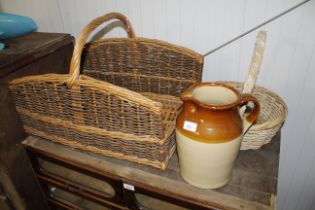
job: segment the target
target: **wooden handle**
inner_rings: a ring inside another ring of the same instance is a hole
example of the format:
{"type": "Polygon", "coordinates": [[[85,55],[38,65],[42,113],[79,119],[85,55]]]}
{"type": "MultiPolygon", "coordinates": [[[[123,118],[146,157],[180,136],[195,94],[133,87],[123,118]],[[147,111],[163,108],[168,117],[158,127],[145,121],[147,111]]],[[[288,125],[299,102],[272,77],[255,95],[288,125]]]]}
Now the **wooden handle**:
{"type": "Polygon", "coordinates": [[[252,59],[251,65],[249,71],[249,73],[244,85],[243,92],[244,93],[252,93],[254,86],[256,82],[259,71],[263,56],[265,46],[266,36],[266,32],[264,31],[260,31],[257,37],[257,40],[255,46],[254,53],[252,59]]]}
{"type": "Polygon", "coordinates": [[[105,15],[104,15],[93,20],[87,25],[84,27],[82,31],[74,48],[72,59],[71,58],[70,70],[69,74],[70,76],[66,83],[68,87],[72,87],[72,86],[74,82],[78,77],[80,73],[80,69],[81,57],[82,52],[87,39],[91,32],[100,25],[105,22],[113,19],[117,19],[121,21],[124,25],[127,32],[129,38],[134,38],[136,37],[133,29],[132,26],[127,18],[123,15],[119,13],[109,13],[105,15]]]}

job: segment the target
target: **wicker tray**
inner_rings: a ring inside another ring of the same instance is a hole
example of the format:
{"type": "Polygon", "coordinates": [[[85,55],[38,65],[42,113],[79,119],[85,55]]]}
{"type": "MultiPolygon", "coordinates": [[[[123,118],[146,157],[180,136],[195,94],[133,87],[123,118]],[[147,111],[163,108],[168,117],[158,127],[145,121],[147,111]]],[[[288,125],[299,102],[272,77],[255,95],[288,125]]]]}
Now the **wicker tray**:
{"type": "Polygon", "coordinates": [[[160,41],[136,37],[129,21],[122,15],[118,13],[111,13],[93,20],[83,30],[76,44],[71,62],[69,75],[53,74],[25,77],[11,81],[10,88],[27,134],[35,135],[69,146],[109,156],[149,165],[162,169],[166,168],[168,161],[175,149],[175,137],[174,132],[176,116],[180,108],[181,103],[177,96],[186,88],[201,79],[203,60],[202,56],[188,49],[160,41]],[[123,24],[128,34],[128,38],[106,39],[93,42],[85,45],[88,36],[95,28],[104,22],[113,19],[119,19],[123,24]],[[80,75],[80,66],[82,70],[82,75],[80,75]]]}

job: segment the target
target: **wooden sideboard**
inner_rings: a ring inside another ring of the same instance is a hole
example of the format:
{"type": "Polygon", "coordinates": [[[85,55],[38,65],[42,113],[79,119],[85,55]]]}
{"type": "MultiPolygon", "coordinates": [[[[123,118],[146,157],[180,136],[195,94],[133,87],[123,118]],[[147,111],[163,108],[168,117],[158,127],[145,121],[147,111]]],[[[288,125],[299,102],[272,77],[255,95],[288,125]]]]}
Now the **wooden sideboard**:
{"type": "Polygon", "coordinates": [[[8,82],[13,79],[29,75],[35,75],[47,73],[67,73],[73,49],[74,38],[68,34],[44,33],[34,32],[21,37],[9,40],[5,40],[6,48],[0,51],[0,209],[27,209],[34,210],[41,209],[46,210],[48,206],[32,172],[31,166],[24,150],[20,143],[27,137],[22,126],[9,92],[8,82]]]}
{"type": "Polygon", "coordinates": [[[248,209],[253,210],[274,209],[277,183],[280,141],[280,135],[277,135],[271,142],[259,150],[241,151],[238,156],[231,180],[228,185],[216,190],[206,190],[197,188],[186,183],[180,176],[177,155],[172,157],[166,170],[162,171],[151,167],[99,155],[71,148],[36,137],[29,137],[23,141],[25,147],[42,188],[46,193],[47,199],[53,209],[160,209],[174,210],[187,209],[248,209]]]}

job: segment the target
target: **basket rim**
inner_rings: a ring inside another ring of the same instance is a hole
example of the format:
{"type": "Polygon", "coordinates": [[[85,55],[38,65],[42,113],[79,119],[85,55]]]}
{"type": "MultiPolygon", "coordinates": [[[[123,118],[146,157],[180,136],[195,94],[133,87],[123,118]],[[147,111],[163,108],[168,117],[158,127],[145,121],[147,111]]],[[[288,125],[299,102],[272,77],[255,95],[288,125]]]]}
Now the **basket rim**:
{"type": "MultiPolygon", "coordinates": [[[[256,85],[255,84],[253,92],[256,88],[263,90],[264,92],[268,92],[268,94],[276,98],[278,98],[277,99],[283,107],[283,110],[282,115],[278,116],[275,120],[268,120],[260,124],[258,124],[254,123],[251,127],[251,130],[257,130],[266,129],[270,129],[275,127],[284,122],[288,114],[288,107],[284,100],[276,93],[273,91],[264,87],[259,85],[256,85]]],[[[239,85],[243,85],[244,84],[243,82],[233,81],[222,81],[223,83],[239,85]]]]}
{"type": "Polygon", "coordinates": [[[112,42],[118,42],[116,43],[123,42],[127,42],[125,41],[132,42],[142,42],[148,44],[154,45],[158,45],[160,47],[169,49],[170,48],[178,52],[194,58],[201,64],[205,63],[204,62],[204,56],[200,54],[193,50],[183,46],[177,45],[164,41],[156,39],[141,37],[130,38],[126,37],[122,37],[120,38],[106,38],[93,41],[86,43],[84,48],[88,47],[92,48],[101,43],[112,42]]]}
{"type": "MultiPolygon", "coordinates": [[[[107,93],[115,94],[116,96],[132,102],[144,106],[157,114],[161,114],[162,105],[161,103],[153,100],[145,96],[140,93],[118,86],[112,84],[104,81],[98,80],[88,76],[84,75],[80,75],[76,82],[75,81],[76,86],[85,86],[102,92],[107,93]]],[[[35,82],[39,83],[40,82],[45,82],[47,83],[52,82],[60,84],[65,84],[69,78],[69,74],[58,74],[50,73],[48,74],[38,75],[32,76],[28,76],[20,78],[15,79],[9,82],[9,86],[13,88],[16,85],[35,82]]]]}

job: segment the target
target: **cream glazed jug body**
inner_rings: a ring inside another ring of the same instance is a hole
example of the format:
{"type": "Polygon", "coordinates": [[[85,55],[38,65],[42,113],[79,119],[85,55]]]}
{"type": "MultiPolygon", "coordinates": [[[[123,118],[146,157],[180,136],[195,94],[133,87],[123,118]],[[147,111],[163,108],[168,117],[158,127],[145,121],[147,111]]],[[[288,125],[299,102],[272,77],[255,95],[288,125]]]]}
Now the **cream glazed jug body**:
{"type": "Polygon", "coordinates": [[[209,188],[211,189],[218,188],[228,183],[240,146],[243,135],[250,126],[257,118],[259,114],[260,108],[258,100],[252,96],[247,94],[242,95],[232,87],[221,83],[197,83],[183,92],[180,97],[184,103],[184,107],[182,111],[179,115],[176,122],[176,141],[181,175],[188,183],[201,188],[209,188]],[[245,106],[249,101],[255,105],[249,113],[242,111],[241,107],[245,106]]]}

